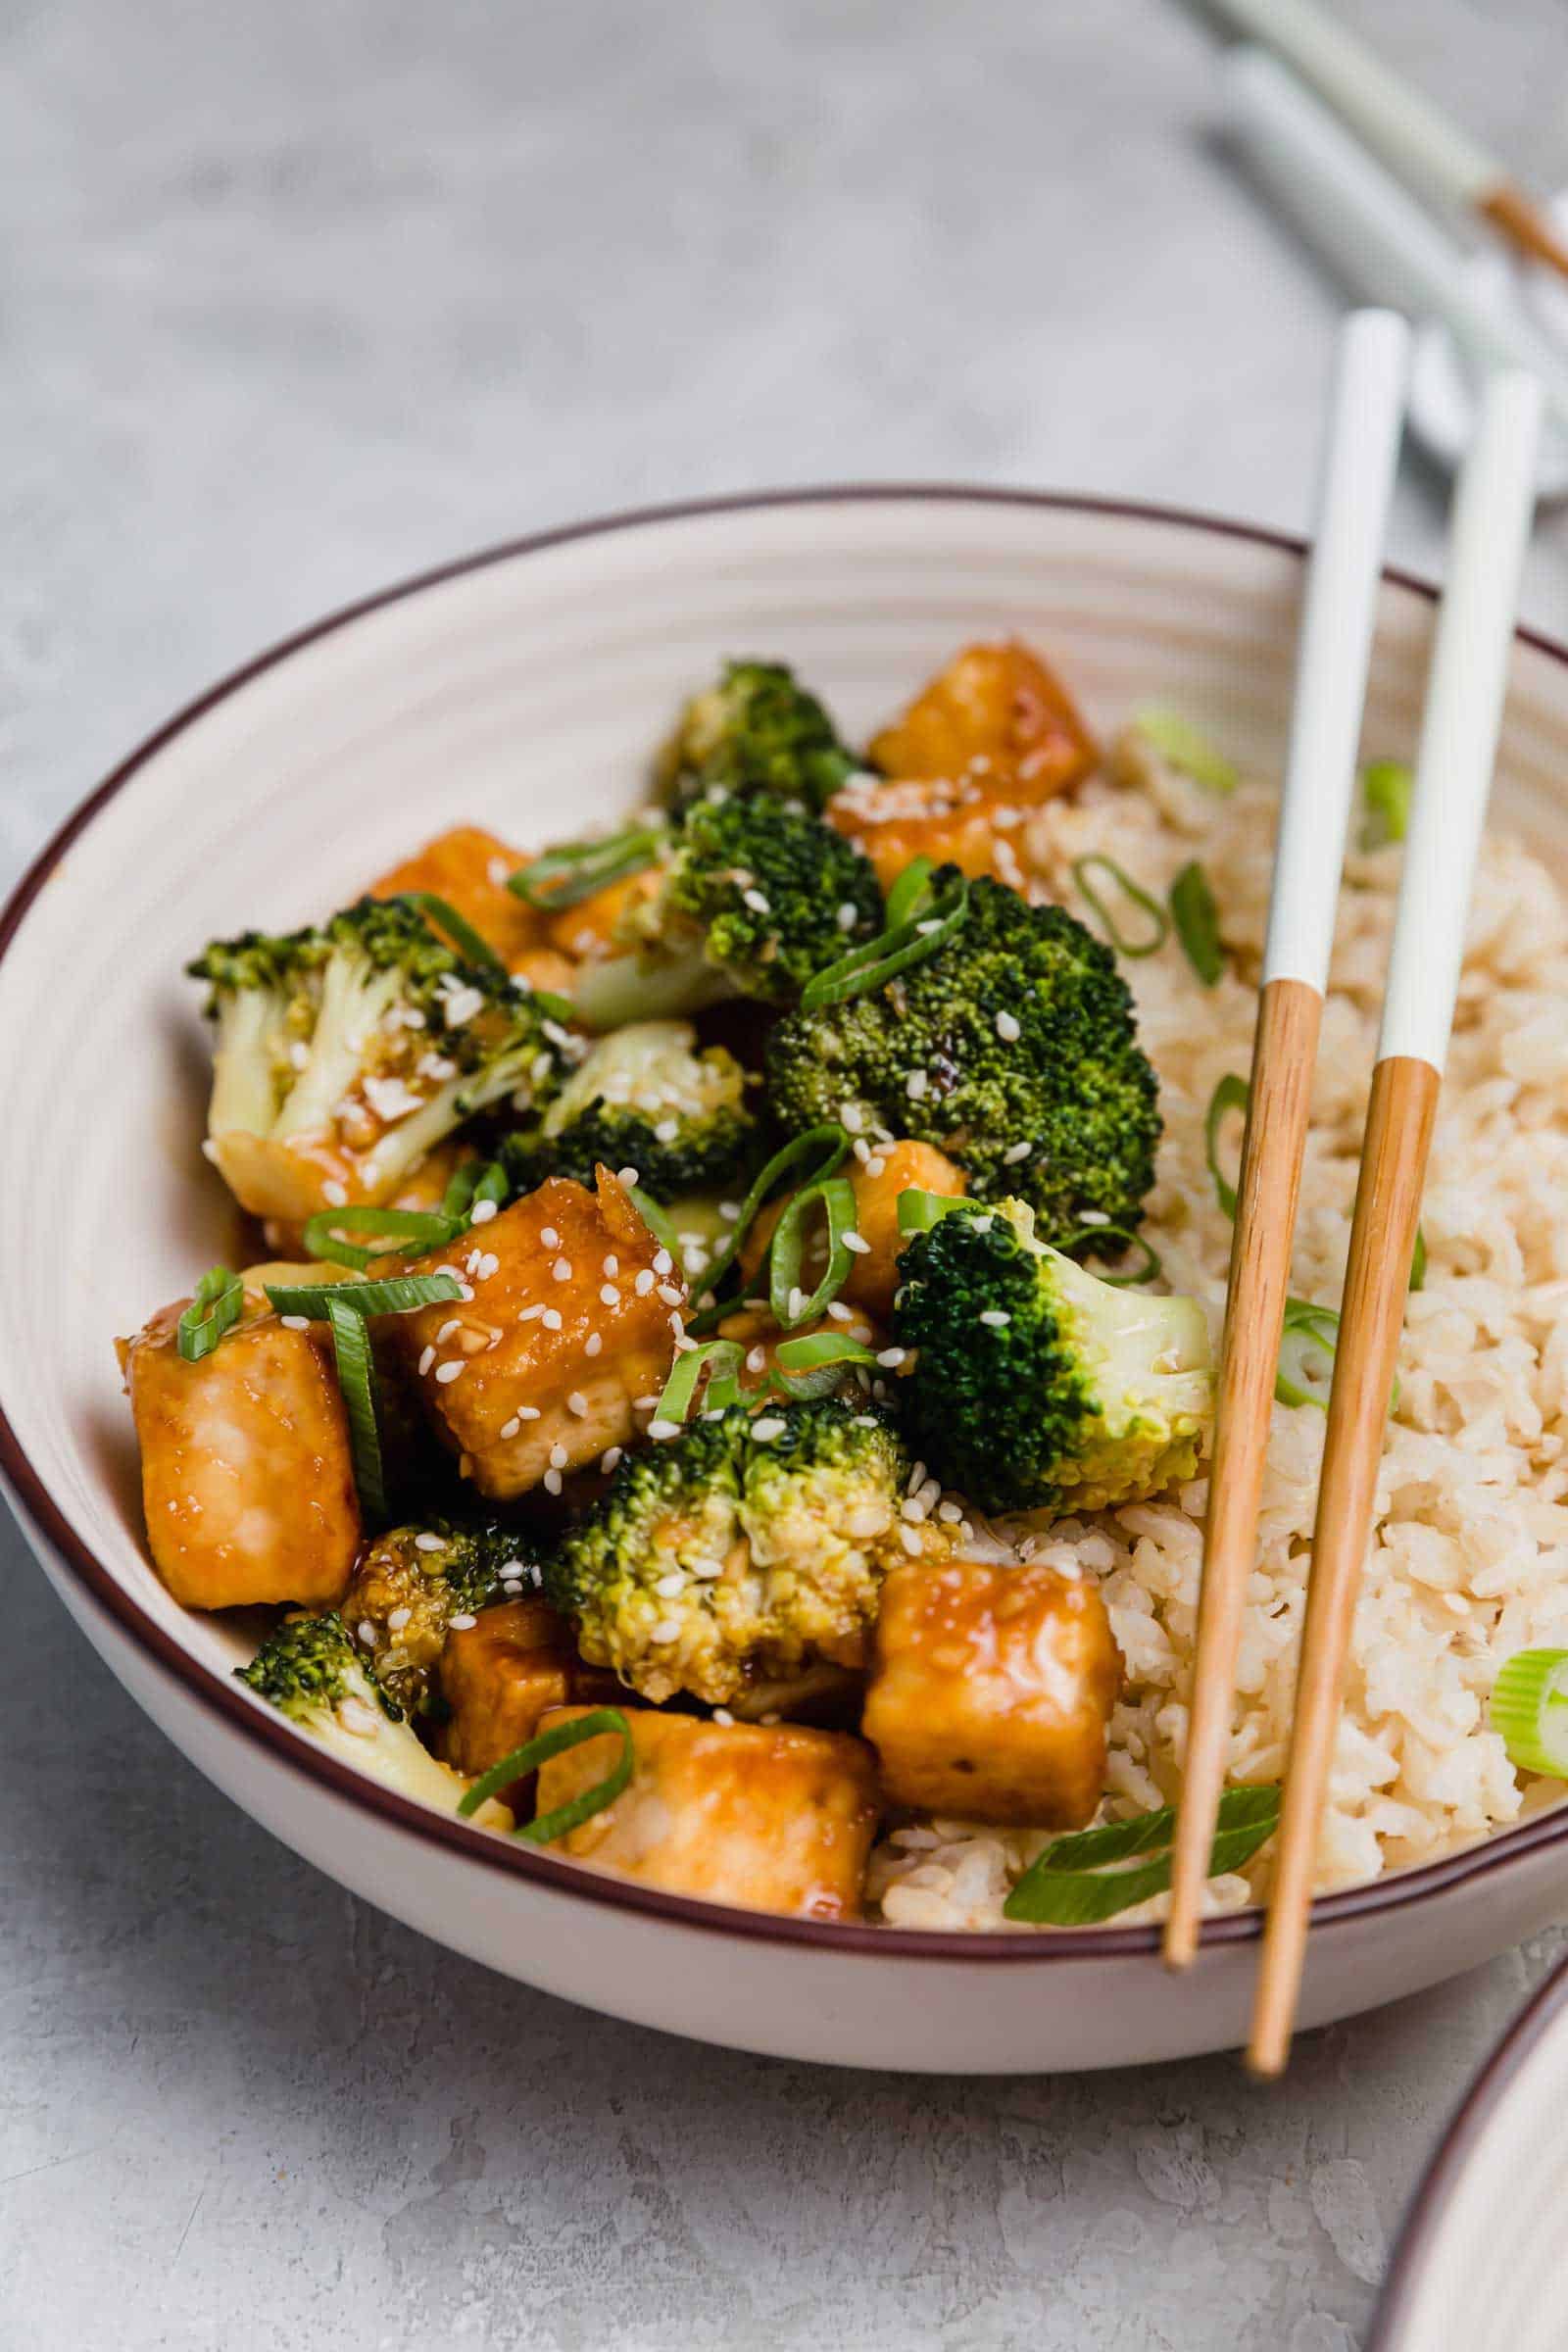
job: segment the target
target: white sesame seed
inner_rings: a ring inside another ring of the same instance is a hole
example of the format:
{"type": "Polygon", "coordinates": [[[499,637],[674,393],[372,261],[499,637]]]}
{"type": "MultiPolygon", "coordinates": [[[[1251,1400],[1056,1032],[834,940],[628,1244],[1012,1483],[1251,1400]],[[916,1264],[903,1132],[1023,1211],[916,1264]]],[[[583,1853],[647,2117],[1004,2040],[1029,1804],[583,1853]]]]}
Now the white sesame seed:
{"type": "Polygon", "coordinates": [[[460,1319],[450,1318],[444,1322],[435,1335],[435,1343],[437,1347],[445,1346],[461,1327],[460,1319]]]}
{"type": "Polygon", "coordinates": [[[541,1409],[530,1405],[523,1405],[518,1408],[517,1418],[521,1421],[530,1422],[538,1420],[541,1416],[541,1409]]]}
{"type": "Polygon", "coordinates": [[[421,1531],[415,1537],[415,1547],[419,1551],[428,1553],[444,1551],[447,1547],[446,1540],[430,1532],[421,1531]]]}
{"type": "Polygon", "coordinates": [[[728,1709],[721,1707],[715,1707],[712,1712],[711,1721],[716,1725],[727,1727],[733,1727],[735,1720],[733,1715],[728,1709]]]}
{"type": "Polygon", "coordinates": [[[1004,1009],[996,1015],[996,1029],[999,1036],[1004,1043],[1016,1042],[1022,1031],[1017,1017],[1004,1009]]]}
{"type": "Polygon", "coordinates": [[[915,926],[917,933],[921,936],[930,936],[941,929],[943,918],[931,917],[920,921],[915,926]]]}
{"type": "Polygon", "coordinates": [[[664,1304],[671,1306],[680,1306],[684,1301],[684,1293],[677,1287],[670,1284],[660,1284],[657,1295],[664,1304]]]}
{"type": "Polygon", "coordinates": [[[553,1277],[558,1282],[565,1282],[571,1280],[573,1269],[569,1260],[563,1256],[556,1259],[552,1268],[553,1277]]]}
{"type": "Polygon", "coordinates": [[[658,1442],[662,1442],[678,1436],[681,1431],[682,1423],[657,1417],[649,1423],[647,1433],[650,1438],[658,1442]]]}
{"type": "Polygon", "coordinates": [[[514,1415],[502,1425],[499,1434],[502,1441],[509,1441],[517,1435],[520,1425],[518,1417],[514,1415]]]}
{"type": "Polygon", "coordinates": [[[753,1422],[750,1435],[758,1442],[766,1443],[783,1434],[787,1424],[780,1418],[764,1416],[753,1422]]]}
{"type": "Polygon", "coordinates": [[[918,1556],[922,1548],[921,1540],[913,1528],[902,1524],[898,1530],[902,1545],[910,1556],[918,1556]]]}
{"type": "Polygon", "coordinates": [[[280,1316],[281,1327],[294,1331],[304,1331],[310,1329],[310,1321],[308,1317],[290,1314],[280,1316]]]}
{"type": "Polygon", "coordinates": [[[637,1296],[645,1297],[654,1289],[655,1277],[651,1270],[645,1268],[638,1271],[634,1281],[634,1290],[637,1296]]]}
{"type": "Polygon", "coordinates": [[[616,1288],[612,1283],[607,1283],[600,1288],[599,1296],[601,1302],[608,1307],[612,1307],[618,1304],[620,1296],[616,1288]]]}
{"type": "Polygon", "coordinates": [[[787,1307],[788,1320],[792,1323],[797,1322],[801,1319],[806,1302],[806,1295],[799,1285],[792,1287],[788,1295],[787,1307]]]}
{"type": "Polygon", "coordinates": [[[854,903],[846,902],[840,904],[836,911],[836,923],[841,930],[848,931],[855,927],[858,919],[858,909],[854,903]]]}
{"type": "Polygon", "coordinates": [[[635,1187],[639,1180],[639,1172],[634,1166],[627,1166],[620,1169],[617,1173],[617,1182],[624,1188],[635,1187]]]}
{"type": "Polygon", "coordinates": [[[861,1236],[858,1231],[846,1230],[840,1237],[844,1247],[856,1254],[866,1254],[871,1250],[872,1245],[861,1236]]]}
{"type": "Polygon", "coordinates": [[[482,1262],[482,1253],[477,1250],[473,1250],[468,1254],[464,1263],[464,1271],[470,1276],[475,1274],[482,1262]]]}
{"type": "Polygon", "coordinates": [[[745,890],[742,894],[744,904],[754,911],[765,915],[771,911],[770,903],[763,892],[754,887],[745,890]]]}
{"type": "Polygon", "coordinates": [[[853,1417],[852,1426],[868,1429],[874,1429],[880,1426],[875,1416],[867,1414],[860,1414],[853,1417]]]}
{"type": "Polygon", "coordinates": [[[864,1163],[866,1175],[874,1179],[880,1177],[885,1171],[886,1163],[884,1157],[878,1154],[867,1157],[864,1163]]]}
{"type": "Polygon", "coordinates": [[[996,1309],[985,1309],[980,1312],[978,1319],[982,1324],[995,1329],[1007,1328],[1011,1317],[1004,1311],[996,1309]]]}
{"type": "Polygon", "coordinates": [[[493,1219],[498,1214],[498,1205],[493,1200],[483,1199],[473,1204],[470,1214],[470,1224],[481,1225],[493,1219]]]}
{"type": "Polygon", "coordinates": [[[901,1505],[901,1513],[904,1520],[911,1524],[917,1525],[923,1523],[927,1516],[927,1509],[918,1496],[909,1496],[905,1498],[901,1505]]]}
{"type": "Polygon", "coordinates": [[[540,1241],[543,1248],[554,1250],[560,1248],[560,1234],[553,1226],[547,1226],[541,1229],[540,1241]]]}
{"type": "Polygon", "coordinates": [[[887,1369],[896,1369],[906,1361],[906,1350],[900,1347],[891,1347],[878,1352],[876,1358],[878,1365],[887,1369]]]}
{"type": "Polygon", "coordinates": [[[658,1596],[668,1599],[678,1597],[685,1590],[686,1580],[681,1574],[673,1572],[658,1580],[653,1589],[658,1596]]]}
{"type": "Polygon", "coordinates": [[[602,1350],[603,1339],[599,1332],[591,1332],[586,1337],[584,1345],[584,1354],[590,1358],[597,1357],[602,1350]]]}
{"type": "Polygon", "coordinates": [[[673,1260],[669,1251],[664,1249],[660,1249],[653,1261],[654,1272],[661,1276],[667,1276],[673,1270],[673,1260]]]}
{"type": "Polygon", "coordinates": [[[918,1101],[924,1099],[927,1093],[929,1081],[927,1072],[923,1069],[915,1069],[906,1074],[905,1085],[906,1096],[911,1100],[918,1101]]]}
{"type": "Polygon", "coordinates": [[[401,1632],[410,1621],[413,1614],[412,1608],[406,1605],[390,1611],[387,1620],[387,1629],[393,1633],[401,1632]]]}
{"type": "Polygon", "coordinates": [[[634,1409],[652,1411],[657,1409],[660,1399],[659,1396],[645,1396],[634,1399],[634,1409]]]}
{"type": "Polygon", "coordinates": [[[471,1629],[476,1624],[476,1617],[471,1612],[460,1612],[454,1614],[448,1621],[449,1629],[453,1631],[462,1631],[471,1629]]]}
{"type": "Polygon", "coordinates": [[[559,1495],[563,1488],[562,1474],[557,1468],[546,1469],[542,1482],[547,1493],[553,1495],[559,1495]]]}
{"type": "Polygon", "coordinates": [[[418,1361],[417,1369],[419,1377],[423,1377],[427,1375],[435,1359],[435,1349],[433,1346],[426,1346],[422,1351],[418,1361]]]}
{"type": "Polygon", "coordinates": [[[516,1320],[520,1326],[542,1318],[547,1311],[542,1303],[535,1303],[519,1311],[516,1320]]]}
{"type": "Polygon", "coordinates": [[[588,1405],[585,1396],[579,1392],[571,1392],[566,1399],[568,1411],[577,1417],[585,1417],[588,1411],[588,1405]]]}
{"type": "Polygon", "coordinates": [[[559,1310],[552,1308],[545,1308],[541,1320],[544,1328],[551,1331],[560,1331],[563,1327],[563,1319],[559,1310]]]}
{"type": "Polygon", "coordinates": [[[723,1200],[718,1203],[718,1214],[725,1221],[731,1223],[738,1221],[741,1211],[741,1203],[729,1200],[723,1200]]]}
{"type": "Polygon", "coordinates": [[[1030,1156],[1031,1147],[1027,1142],[1021,1142],[1008,1148],[1003,1156],[1004,1164],[1013,1165],[1025,1160],[1030,1156]]]}
{"type": "Polygon", "coordinates": [[[619,1273],[619,1260],[612,1252],[605,1256],[602,1262],[602,1271],[607,1278],[613,1278],[619,1273]]]}
{"type": "Polygon", "coordinates": [[[616,1446],[607,1448],[600,1461],[600,1470],[606,1474],[612,1472],[622,1458],[623,1448],[616,1446]]]}
{"type": "Polygon", "coordinates": [[[449,1385],[459,1377],[466,1367],[464,1359],[452,1359],[440,1363],[435,1369],[435,1379],[439,1384],[449,1385]]]}
{"type": "Polygon", "coordinates": [[[562,1470],[568,1465],[569,1457],[568,1451],[564,1444],[558,1442],[550,1448],[549,1460],[550,1466],[562,1470]]]}
{"type": "Polygon", "coordinates": [[[345,1205],[348,1199],[347,1189],[342,1183],[334,1179],[329,1179],[322,1183],[321,1191],[323,1200],[331,1206],[336,1207],[345,1205]]]}

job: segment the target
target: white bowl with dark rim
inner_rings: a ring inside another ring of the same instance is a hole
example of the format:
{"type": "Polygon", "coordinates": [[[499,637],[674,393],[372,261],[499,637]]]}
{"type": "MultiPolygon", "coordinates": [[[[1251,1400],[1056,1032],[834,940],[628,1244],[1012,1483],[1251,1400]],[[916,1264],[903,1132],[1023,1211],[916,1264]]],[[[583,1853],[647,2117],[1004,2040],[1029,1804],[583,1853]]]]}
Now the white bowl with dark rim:
{"type": "Polygon", "coordinates": [[[1568,2334],[1564,2303],[1563,2216],[1568,2207],[1568,1961],[1563,1961],[1539,1989],[1484,2065],[1461,2100],[1412,2198],[1388,2273],[1365,2352],[1559,2352],[1568,2334]]]}
{"type": "MultiPolygon", "coordinates": [[[[164,1592],[143,1550],[134,1446],[110,1344],[234,1245],[225,1195],[198,1152],[209,1054],[183,959],[214,933],[293,923],[350,896],[425,835],[467,817],[526,846],[614,815],[642,789],[650,748],[683,694],[727,653],[762,653],[798,663],[854,734],[867,729],[964,639],[1014,632],[1041,645],[1102,723],[1149,700],[1172,701],[1249,761],[1277,762],[1287,710],[1302,549],[1285,537],[1189,514],[1101,502],[969,490],[897,488],[782,495],[616,517],[505,546],[390,591],[311,628],[213,689],[126,760],[55,837],[0,919],[0,1192],[17,1244],[0,1297],[0,1468],[19,1518],[67,1605],[119,1679],[198,1767],[284,1841],[362,1896],[472,1958],[587,2006],[722,2044],[843,2064],[962,2072],[1096,2068],[1220,2048],[1242,2039],[1259,1924],[1253,1912],[1210,1922],[1194,1971],[1167,1975],[1151,1927],[965,1935],[773,1918],[655,1891],[418,1807],[322,1755],[233,1680],[246,1645],[221,1619],[184,1613],[164,1592]]],[[[1470,1967],[1538,1929],[1568,1900],[1568,1810],[1553,1810],[1437,1862],[1316,1903],[1301,2006],[1306,2025],[1366,2008],[1470,1967]]],[[[1497,813],[1568,876],[1568,651],[1521,631],[1515,647],[1497,813]]],[[[1413,741],[1434,611],[1431,589],[1393,574],[1385,585],[1367,737],[1381,751],[1413,741]]]]}

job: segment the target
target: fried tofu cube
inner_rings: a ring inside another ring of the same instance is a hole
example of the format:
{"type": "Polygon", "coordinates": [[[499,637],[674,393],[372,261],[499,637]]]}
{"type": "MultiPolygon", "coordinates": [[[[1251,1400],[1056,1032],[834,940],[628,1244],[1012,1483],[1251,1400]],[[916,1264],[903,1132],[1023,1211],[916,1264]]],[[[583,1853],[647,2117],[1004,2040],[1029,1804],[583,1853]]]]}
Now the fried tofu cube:
{"type": "Polygon", "coordinates": [[[997,787],[966,776],[882,779],[868,775],[857,778],[836,793],[824,810],[825,819],[869,858],[886,893],[910,862],[923,856],[936,864],[955,864],[968,877],[990,876],[1013,888],[1023,888],[1024,875],[1011,835],[1021,821],[1020,808],[1000,799],[997,787]]]}
{"type": "Polygon", "coordinates": [[[966,647],[920,694],[899,720],[873,738],[867,754],[873,766],[891,778],[957,778],[970,773],[1012,788],[1032,806],[1069,788],[1094,766],[1098,750],[1069,694],[1043,662],[1021,643],[1013,642],[966,647]]]}
{"type": "Polygon", "coordinates": [[[856,1202],[856,1227],[868,1249],[857,1254],[842,1297],[886,1324],[898,1286],[897,1261],[909,1237],[899,1231],[899,1200],[906,1190],[916,1189],[947,1198],[963,1198],[967,1189],[966,1175],[935,1146],[904,1139],[876,1151],[869,1166],[855,1163],[850,1172],[856,1202]]]}
{"type": "Polygon", "coordinates": [[[235,1326],[213,1351],[192,1364],[179,1355],[175,1333],[184,1300],[158,1313],[120,1352],[139,1443],[145,1518],[154,1565],[176,1601],[203,1610],[285,1601],[321,1609],[337,1602],[348,1583],[362,1533],[347,1420],[325,1333],[285,1328],[273,1313],[259,1313],[235,1326]]]}
{"type": "Polygon", "coordinates": [[[575,961],[600,961],[620,951],[622,925],[634,908],[658,891],[662,879],[657,868],[650,867],[606,885],[569,907],[546,918],[546,933],[550,947],[575,961]]]}
{"type": "Polygon", "coordinates": [[[575,1696],[573,1673],[580,1666],[570,1629],[542,1598],[506,1601],[481,1610],[470,1623],[448,1633],[439,1663],[441,1690],[452,1712],[440,1738],[444,1759],[467,1777],[476,1778],[534,1738],[545,1710],[565,1705],[575,1696]]]}
{"type": "Polygon", "coordinates": [[[862,1728],[879,1756],[885,1788],[897,1802],[967,1819],[1066,1831],[1092,1819],[1103,1791],[1107,1724],[1119,1688],[1121,1661],[1098,1588],[1041,1564],[995,1564],[953,1558],[898,1565],[883,1587],[862,1728]]]}
{"type": "MultiPolygon", "coordinates": [[[[852,1736],[797,1726],[722,1725],[687,1716],[625,1708],[636,1756],[632,1782],[610,1805],[557,1842],[556,1850],[612,1866],[646,1884],[721,1902],[791,1915],[829,1919],[855,1918],[860,1911],[866,1863],[881,1809],[873,1756],[863,1741],[852,1736]]],[[[612,1770],[621,1750],[613,1734],[584,1741],[546,1762],[538,1775],[537,1807],[542,1816],[583,1793],[612,1770]]],[[[585,1710],[570,1707],[546,1714],[540,1730],[573,1720],[585,1710]]]]}
{"type": "Polygon", "coordinates": [[[668,1374],[687,1292],[682,1276],[612,1176],[601,1169],[597,1192],[554,1177],[446,1251],[417,1261],[424,1272],[447,1264],[474,1294],[468,1300],[431,1305],[394,1319],[397,1341],[414,1372],[423,1403],[466,1474],[488,1498],[507,1499],[595,1461],[607,1447],[625,1444],[635,1433],[634,1399],[659,1395],[668,1374]]]}
{"type": "Polygon", "coordinates": [[[525,955],[546,945],[542,916],[507,888],[508,878],[525,862],[523,856],[490,832],[475,826],[457,826],[435,837],[414,856],[394,867],[372,884],[369,896],[382,900],[411,892],[430,892],[446,900],[496,950],[511,970],[517,971],[525,955]]]}

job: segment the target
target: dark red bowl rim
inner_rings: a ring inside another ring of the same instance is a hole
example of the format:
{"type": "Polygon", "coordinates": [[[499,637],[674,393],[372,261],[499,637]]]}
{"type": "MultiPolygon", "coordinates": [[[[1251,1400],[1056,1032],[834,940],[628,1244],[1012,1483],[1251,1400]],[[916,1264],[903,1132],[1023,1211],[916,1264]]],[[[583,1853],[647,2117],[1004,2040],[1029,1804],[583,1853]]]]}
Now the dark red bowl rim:
{"type": "Polygon", "coordinates": [[[1481,2138],[1501,2101],[1568,2001],[1568,1958],[1555,1966],[1491,2052],[1459,2102],[1411,2197],[1379,2300],[1365,2352],[1395,2352],[1448,2208],[1481,2138]]]}
{"type": "MultiPolygon", "coordinates": [[[[423,1807],[346,1767],[303,1738],[232,1681],[196,1660],[131,1596],[73,1529],[24,1448],[0,1403],[0,1473],[85,1597],[191,1698],[269,1757],[420,1840],[576,1898],[719,1935],[882,1958],[990,1965],[1093,1963],[1158,1952],[1159,1933],[1152,1926],[984,1934],[777,1917],[658,1890],[495,1836],[423,1807]]],[[[894,483],[821,486],[703,499],[624,512],[528,534],[438,566],[348,605],[279,642],[191,701],[128,756],[60,827],[13,891],[0,917],[0,960],[8,953],[34,900],[74,840],[156,754],[219,704],[303,648],[379,609],[489,565],[580,541],[708,516],[793,506],[918,503],[989,505],[1038,513],[1097,514],[1241,540],[1302,560],[1307,544],[1296,535],[1198,511],[1105,497],[945,483],[894,483]]],[[[1568,1809],[1535,1819],[1432,1864],[1319,1898],[1311,1908],[1314,1933],[1422,1901],[1460,1881],[1473,1882],[1546,1844],[1568,1844],[1568,1809]]],[[[1209,1947],[1254,1940],[1261,1932],[1261,1913],[1252,1909],[1206,1922],[1201,1940],[1209,1947]]],[[[1517,637],[1552,660],[1568,665],[1568,647],[1522,627],[1517,637]]],[[[1390,567],[1386,580],[1433,603],[1437,588],[1412,574],[1390,567]]]]}

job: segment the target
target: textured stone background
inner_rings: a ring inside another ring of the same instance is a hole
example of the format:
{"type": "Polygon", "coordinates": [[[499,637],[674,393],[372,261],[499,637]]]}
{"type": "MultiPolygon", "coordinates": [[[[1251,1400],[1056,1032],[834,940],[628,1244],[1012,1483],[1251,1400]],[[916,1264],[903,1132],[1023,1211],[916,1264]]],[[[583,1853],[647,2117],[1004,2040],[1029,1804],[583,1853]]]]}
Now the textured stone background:
{"type": "MultiPolygon", "coordinates": [[[[854,474],[965,476],[1162,496],[1299,523],[1336,296],[1213,147],[1210,43],[1171,0],[445,0],[11,1],[0,15],[0,862],[11,872],[117,755],[215,673],[321,609],[470,544],[626,501],[854,474]]],[[[397,2352],[438,2343],[617,2352],[709,2346],[1059,2352],[1340,2352],[1358,2341],[1402,2203],[1446,2108],[1562,1939],[1550,1936],[1444,1990],[1304,2041],[1286,2089],[1259,2095],[1227,2060],[1073,2082],[860,2079],[710,2052],[597,2020],[476,1971],[353,1902],[232,1811],[131,1711],[4,1530],[8,1688],[0,1718],[0,2346],[123,2352],[397,2352]]],[[[1568,30],[1557,0],[1361,0],[1348,12],[1546,185],[1568,178],[1568,30]]],[[[1397,554],[1430,570],[1441,543],[1434,484],[1412,467],[1398,505],[1397,554]]],[[[1537,539],[1528,609],[1548,627],[1568,625],[1561,525],[1537,539]]]]}

